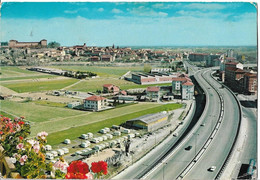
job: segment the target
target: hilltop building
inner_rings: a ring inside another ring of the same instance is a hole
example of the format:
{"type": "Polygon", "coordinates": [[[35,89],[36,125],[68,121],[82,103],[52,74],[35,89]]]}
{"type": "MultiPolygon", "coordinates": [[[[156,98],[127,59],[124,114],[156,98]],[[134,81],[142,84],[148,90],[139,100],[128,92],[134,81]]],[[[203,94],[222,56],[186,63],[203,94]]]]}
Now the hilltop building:
{"type": "Polygon", "coordinates": [[[19,42],[16,40],[10,40],[8,45],[10,49],[11,48],[40,48],[47,47],[47,40],[44,39],[39,42],[19,42]]]}

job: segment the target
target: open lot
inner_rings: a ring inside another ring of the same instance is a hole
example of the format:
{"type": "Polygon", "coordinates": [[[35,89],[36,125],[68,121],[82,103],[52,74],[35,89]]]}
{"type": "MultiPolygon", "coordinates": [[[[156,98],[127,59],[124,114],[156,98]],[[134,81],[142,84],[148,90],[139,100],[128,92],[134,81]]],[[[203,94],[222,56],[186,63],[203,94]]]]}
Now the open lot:
{"type": "Polygon", "coordinates": [[[68,89],[70,90],[88,92],[95,92],[98,90],[102,90],[104,84],[113,84],[120,87],[120,89],[124,90],[138,88],[145,88],[149,86],[153,86],[160,85],[160,86],[165,85],[171,85],[171,83],[162,84],[144,85],[135,84],[135,83],[129,81],[123,80],[117,78],[107,77],[102,77],[98,78],[92,79],[82,81],[77,84],[76,85],[69,88],[68,89]]]}
{"type": "MultiPolygon", "coordinates": [[[[129,120],[146,114],[155,113],[163,111],[172,110],[182,107],[182,105],[180,104],[168,104],[155,107],[150,107],[149,109],[149,105],[143,104],[145,108],[143,110],[143,106],[134,106],[136,107],[140,110],[136,111],[137,112],[130,111],[126,114],[122,112],[120,116],[118,111],[119,116],[112,118],[110,117],[114,117],[109,114],[109,118],[108,118],[101,120],[101,119],[96,122],[95,121],[86,125],[81,126],[77,127],[72,127],[66,130],[60,131],[53,133],[51,133],[48,137],[48,144],[55,145],[60,143],[64,141],[64,139],[68,138],[73,140],[74,139],[78,138],[81,134],[89,132],[95,133],[99,131],[101,129],[105,127],[110,127],[113,125],[119,125],[129,120]]],[[[122,108],[116,109],[114,110],[120,110],[123,112],[123,106],[122,108]]],[[[86,116],[89,117],[90,115],[86,116]]]]}
{"type": "Polygon", "coordinates": [[[54,66],[51,68],[56,68],[65,70],[80,71],[89,71],[95,73],[99,76],[104,77],[119,77],[125,74],[126,72],[131,71],[143,71],[143,66],[129,67],[111,67],[93,66],[54,66]]]}
{"type": "Polygon", "coordinates": [[[35,136],[38,132],[43,131],[50,133],[48,140],[50,144],[58,144],[66,138],[75,139],[83,133],[90,132],[96,133],[97,131],[106,126],[109,127],[115,124],[121,124],[127,120],[141,116],[147,114],[176,109],[181,107],[181,104],[171,104],[163,105],[155,103],[140,103],[109,110],[101,112],[93,112],[73,110],[65,107],[61,107],[47,106],[46,104],[40,105],[39,103],[29,102],[16,102],[4,100],[5,101],[1,101],[1,109],[17,116],[25,116],[27,120],[31,122],[32,130],[31,136],[35,136]]]}
{"type": "Polygon", "coordinates": [[[56,76],[37,72],[35,72],[27,70],[23,67],[22,67],[4,66],[0,68],[0,72],[2,73],[0,76],[0,81],[14,80],[23,79],[32,79],[41,78],[54,77],[56,76]]]}
{"type": "Polygon", "coordinates": [[[80,80],[75,79],[67,78],[66,78],[61,77],[63,78],[51,79],[47,80],[47,79],[43,81],[44,80],[34,80],[17,82],[4,82],[0,84],[10,89],[19,93],[28,92],[32,92],[43,91],[61,89],[74,83],[80,80]]]}

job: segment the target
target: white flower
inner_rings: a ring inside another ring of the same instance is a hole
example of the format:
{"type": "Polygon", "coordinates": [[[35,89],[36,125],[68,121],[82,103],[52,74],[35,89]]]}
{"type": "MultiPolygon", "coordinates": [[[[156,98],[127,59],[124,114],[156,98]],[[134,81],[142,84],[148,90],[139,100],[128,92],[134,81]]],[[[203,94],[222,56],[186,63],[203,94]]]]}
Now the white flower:
{"type": "Polygon", "coordinates": [[[16,158],[11,157],[10,160],[14,165],[16,162],[16,158]]]}

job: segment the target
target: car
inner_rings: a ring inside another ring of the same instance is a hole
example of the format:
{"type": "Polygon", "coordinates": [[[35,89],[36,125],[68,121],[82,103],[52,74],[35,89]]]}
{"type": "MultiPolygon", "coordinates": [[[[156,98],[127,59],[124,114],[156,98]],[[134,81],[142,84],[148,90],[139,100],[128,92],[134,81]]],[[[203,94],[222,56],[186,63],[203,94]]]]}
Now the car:
{"type": "Polygon", "coordinates": [[[202,123],[201,126],[205,126],[205,123],[202,123]]]}
{"type": "Polygon", "coordinates": [[[177,137],[179,135],[177,134],[179,133],[175,132],[174,131],[173,136],[177,137]]]}
{"type": "Polygon", "coordinates": [[[189,146],[184,149],[188,151],[192,149],[192,146],[189,146]]]}
{"type": "Polygon", "coordinates": [[[212,172],[216,170],[216,166],[212,166],[207,170],[212,172]]]}

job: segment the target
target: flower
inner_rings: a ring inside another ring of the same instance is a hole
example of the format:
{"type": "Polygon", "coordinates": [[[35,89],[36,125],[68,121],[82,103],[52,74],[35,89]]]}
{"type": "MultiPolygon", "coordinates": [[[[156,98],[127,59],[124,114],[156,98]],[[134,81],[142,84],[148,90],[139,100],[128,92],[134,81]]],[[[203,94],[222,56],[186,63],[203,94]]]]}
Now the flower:
{"type": "Polygon", "coordinates": [[[21,165],[24,165],[24,162],[27,160],[28,156],[27,155],[23,155],[19,161],[21,165]]]}
{"type": "Polygon", "coordinates": [[[71,163],[67,169],[67,172],[66,179],[85,179],[87,178],[86,174],[89,173],[89,168],[87,164],[79,160],[77,161],[75,161],[71,162],[71,163]]]}
{"type": "Polygon", "coordinates": [[[24,150],[23,146],[24,148],[24,144],[23,143],[19,143],[16,147],[16,149],[20,150],[20,149],[24,150]]]}
{"type": "Polygon", "coordinates": [[[33,148],[36,153],[38,153],[40,149],[39,142],[37,145],[37,142],[34,146],[33,144],[33,148]]]}
{"type": "Polygon", "coordinates": [[[91,168],[92,172],[97,173],[103,173],[105,176],[107,173],[107,163],[104,161],[100,161],[98,162],[94,162],[91,164],[91,168]]]}
{"type": "Polygon", "coordinates": [[[23,125],[25,123],[23,121],[19,121],[18,123],[19,125],[23,125]]]}
{"type": "Polygon", "coordinates": [[[4,134],[3,133],[3,131],[0,131],[0,135],[4,134]]]}
{"type": "Polygon", "coordinates": [[[86,174],[86,179],[93,179],[94,178],[92,172],[91,174],[90,172],[86,174]]]}
{"type": "Polygon", "coordinates": [[[53,166],[54,167],[57,169],[59,169],[63,172],[66,173],[67,167],[69,166],[67,162],[63,162],[60,160],[59,160],[55,162],[53,166]]]}
{"type": "Polygon", "coordinates": [[[14,165],[16,162],[16,158],[12,157],[11,156],[10,160],[14,165]]]}
{"type": "Polygon", "coordinates": [[[25,139],[21,136],[19,136],[19,139],[21,140],[25,139]]]}
{"type": "Polygon", "coordinates": [[[32,146],[37,142],[35,140],[31,139],[26,141],[32,145],[32,146]]]}

